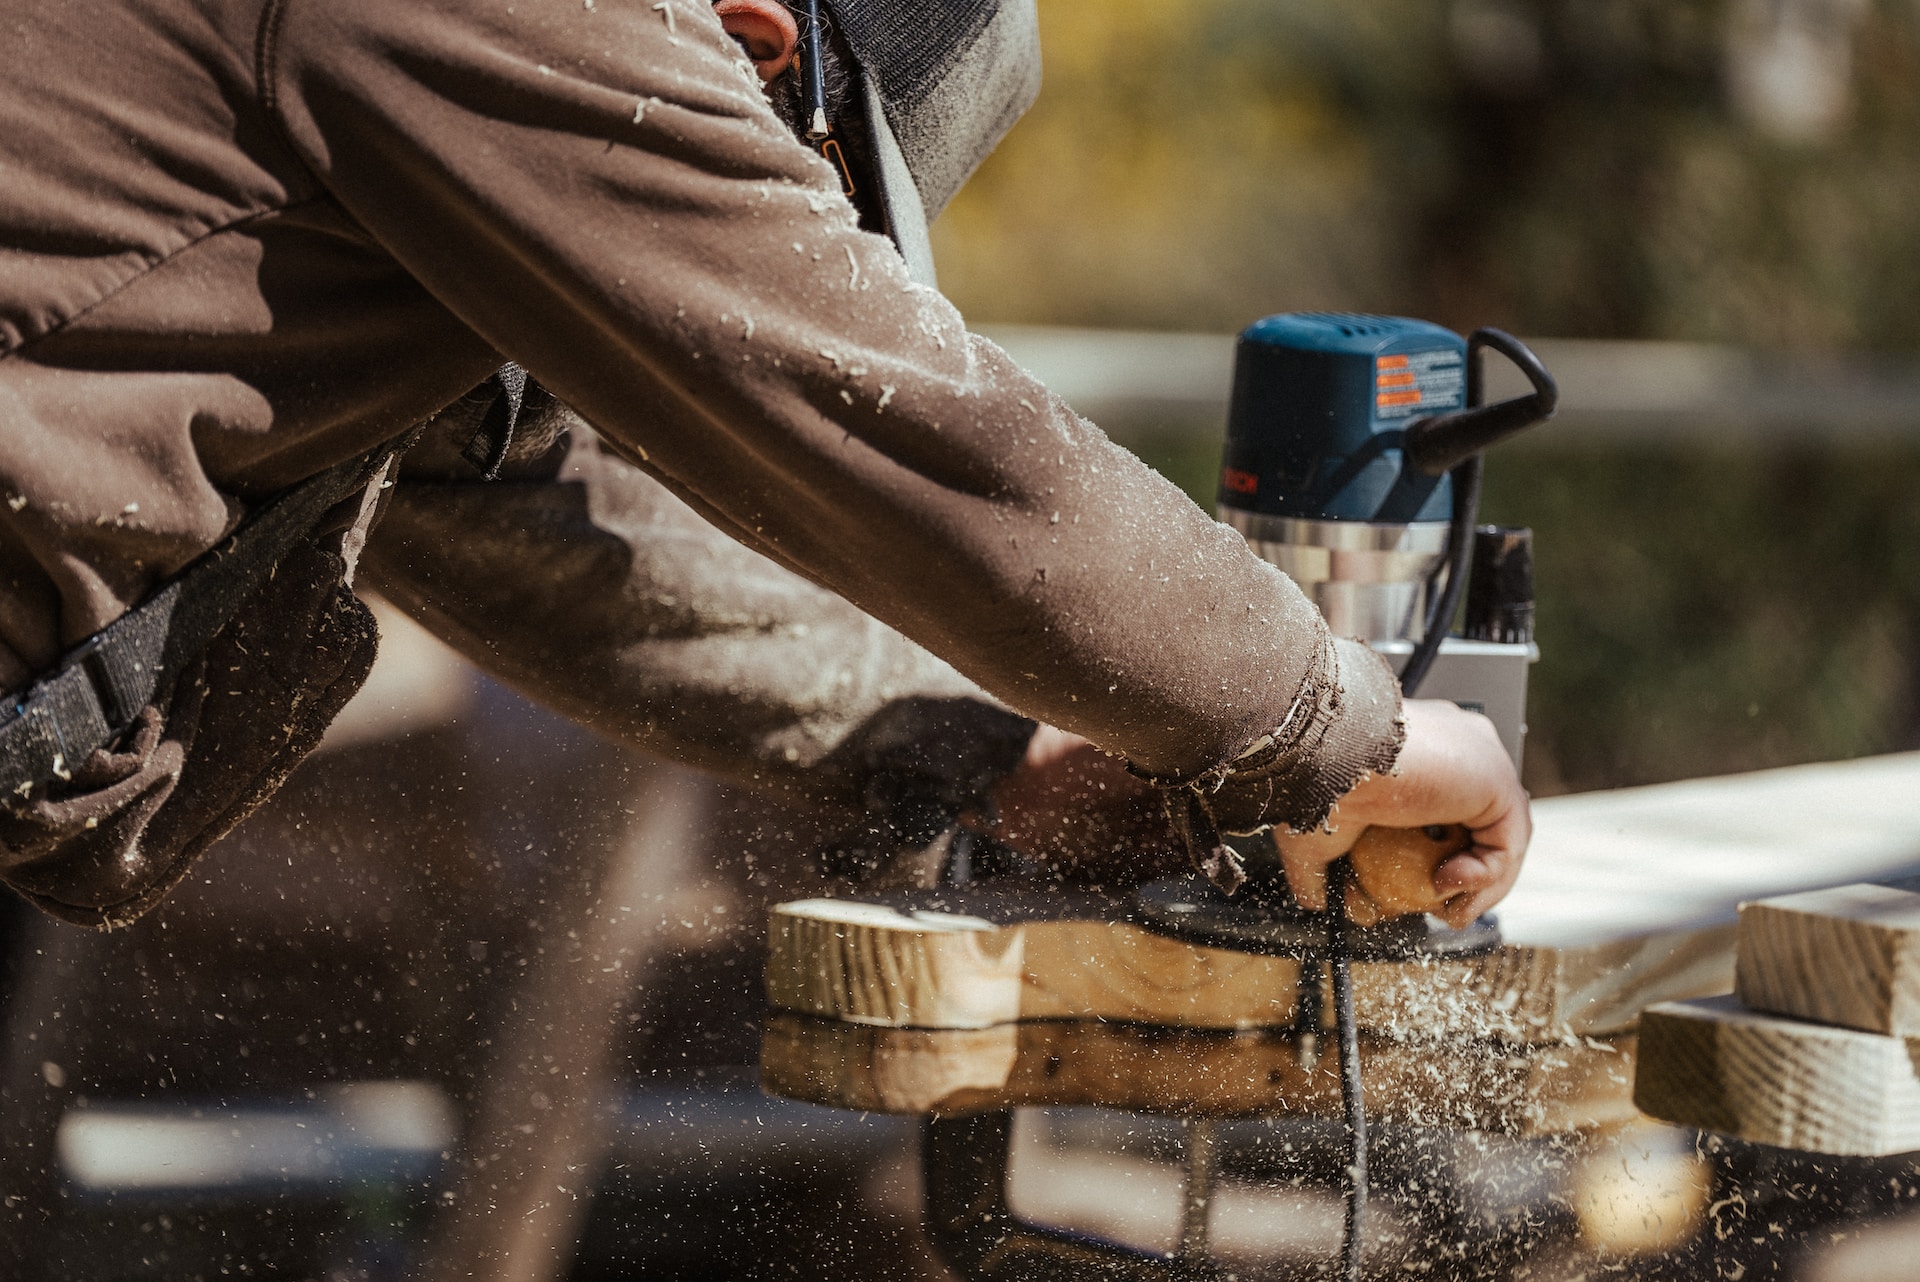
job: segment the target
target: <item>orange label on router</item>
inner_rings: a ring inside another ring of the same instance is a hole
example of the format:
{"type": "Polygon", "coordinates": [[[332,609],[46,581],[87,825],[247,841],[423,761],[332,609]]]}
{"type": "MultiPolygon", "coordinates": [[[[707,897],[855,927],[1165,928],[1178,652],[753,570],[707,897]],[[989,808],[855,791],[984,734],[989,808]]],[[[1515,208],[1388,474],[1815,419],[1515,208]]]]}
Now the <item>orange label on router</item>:
{"type": "Polygon", "coordinates": [[[1417,414],[1458,409],[1464,404],[1465,378],[1464,356],[1457,349],[1443,348],[1424,352],[1384,355],[1376,358],[1375,395],[1375,414],[1381,418],[1403,418],[1417,414]]]}

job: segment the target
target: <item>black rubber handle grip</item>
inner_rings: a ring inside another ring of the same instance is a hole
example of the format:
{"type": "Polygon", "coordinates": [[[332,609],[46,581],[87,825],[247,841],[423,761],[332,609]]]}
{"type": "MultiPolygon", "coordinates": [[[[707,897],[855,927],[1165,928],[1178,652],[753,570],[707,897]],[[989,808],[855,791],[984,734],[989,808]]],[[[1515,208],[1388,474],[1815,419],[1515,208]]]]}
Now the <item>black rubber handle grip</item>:
{"type": "Polygon", "coordinates": [[[1501,440],[1551,417],[1557,408],[1558,386],[1537,356],[1518,339],[1496,328],[1481,328],[1471,335],[1468,342],[1469,377],[1476,382],[1480,351],[1489,347],[1505,356],[1526,375],[1534,390],[1531,394],[1497,403],[1419,419],[1405,429],[1403,448],[1405,458],[1424,473],[1438,477],[1501,440]]]}

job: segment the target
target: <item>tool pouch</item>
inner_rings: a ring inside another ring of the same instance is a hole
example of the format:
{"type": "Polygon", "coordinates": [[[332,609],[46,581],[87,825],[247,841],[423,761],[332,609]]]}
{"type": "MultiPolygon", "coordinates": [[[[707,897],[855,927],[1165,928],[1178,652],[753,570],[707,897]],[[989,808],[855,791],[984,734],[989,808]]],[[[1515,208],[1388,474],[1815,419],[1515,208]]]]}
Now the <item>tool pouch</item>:
{"type": "MultiPolygon", "coordinates": [[[[432,424],[427,424],[365,456],[363,479],[317,516],[306,516],[290,549],[235,534],[231,563],[254,566],[265,581],[239,604],[195,660],[185,663],[111,742],[0,801],[0,879],[50,914],[74,923],[107,928],[130,923],[160,900],[186,873],[195,859],[267,800],[322,738],[327,727],[364,682],[377,650],[377,626],[351,587],[358,556],[389,494],[386,477],[432,424]]],[[[447,417],[491,477],[526,451],[550,451],[554,437],[519,430],[524,409],[552,401],[515,371],[490,381],[432,421],[447,417]]]]}
{"type": "Polygon", "coordinates": [[[69,778],[31,799],[0,806],[0,878],[45,911],[73,923],[104,928],[128,924],[160,900],[186,873],[195,859],[276,791],[364,681],[378,645],[373,617],[347,586],[347,558],[309,541],[288,554],[272,577],[160,699],[144,708],[121,739],[75,765],[69,778]]]}

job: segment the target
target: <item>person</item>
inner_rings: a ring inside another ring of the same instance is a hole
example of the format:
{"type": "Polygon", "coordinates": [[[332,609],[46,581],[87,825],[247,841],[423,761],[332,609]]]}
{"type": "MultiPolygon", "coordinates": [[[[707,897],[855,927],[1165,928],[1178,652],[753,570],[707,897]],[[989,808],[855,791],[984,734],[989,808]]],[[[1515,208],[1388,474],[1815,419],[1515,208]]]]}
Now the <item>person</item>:
{"type": "Polygon", "coordinates": [[[1173,838],[1226,882],[1234,872],[1220,833],[1278,826],[1290,877],[1312,903],[1318,871],[1370,824],[1466,823],[1476,842],[1436,874],[1456,920],[1478,914],[1510,888],[1528,837],[1526,799],[1488,724],[1448,705],[1400,701],[1390,671],[1362,644],[1336,639],[1290,581],[975,334],[932,286],[926,224],[1037,92],[1033,0],[959,0],[917,7],[831,0],[817,29],[774,0],[385,3],[381,0],[0,0],[17,45],[0,113],[0,684],[24,706],[33,682],[303,481],[358,467],[350,497],[285,553],[204,649],[174,664],[113,740],[21,785],[0,809],[0,877],[52,914],[95,926],[131,921],[283,780],[363,678],[376,642],[357,575],[503,680],[622,740],[866,816],[854,863],[923,841],[952,816],[970,813],[1009,843],[1066,863],[1173,838]],[[819,74],[793,71],[801,34],[822,51],[819,74]]]}

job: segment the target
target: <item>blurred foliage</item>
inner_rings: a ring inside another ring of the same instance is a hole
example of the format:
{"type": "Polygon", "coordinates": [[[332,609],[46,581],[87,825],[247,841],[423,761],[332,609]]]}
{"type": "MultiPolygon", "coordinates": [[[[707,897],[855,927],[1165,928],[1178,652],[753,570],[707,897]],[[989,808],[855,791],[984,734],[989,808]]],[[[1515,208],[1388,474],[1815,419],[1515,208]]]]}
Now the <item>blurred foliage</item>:
{"type": "Polygon", "coordinates": [[[1274,310],[1339,307],[1423,316],[1463,328],[1485,323],[1552,336],[1697,339],[1800,348],[1920,351],[1920,253],[1920,14],[1909,0],[1869,3],[1843,46],[1850,106],[1825,137],[1778,139],[1731,107],[1729,58],[1735,18],[1752,6],[1847,10],[1849,0],[1369,0],[1105,0],[1096,5],[1040,0],[1047,81],[1039,102],[936,226],[944,288],[973,320],[1227,331],[1274,310]]]}
{"type": "MultiPolygon", "coordinates": [[[[1920,748],[1920,445],[1738,452],[1609,446],[1573,448],[1536,443],[1511,446],[1489,459],[1483,519],[1535,529],[1540,663],[1532,670],[1525,782],[1539,796],[1920,748]]],[[[1184,433],[1132,441],[1142,456],[1211,510],[1218,463],[1217,444],[1184,433]]]]}
{"type": "Polygon", "coordinates": [[[1920,446],[1780,449],[1760,453],[1647,447],[1568,450],[1534,444],[1489,459],[1484,517],[1534,527],[1540,598],[1536,632],[1544,655],[1533,675],[1528,783],[1538,793],[1650,782],[1920,747],[1920,503],[1920,446]]]}
{"type": "MultiPolygon", "coordinates": [[[[1048,79],[1039,103],[935,227],[944,286],[973,320],[1231,332],[1263,313],[1304,308],[1364,309],[1567,337],[1709,340],[1796,351],[1920,352],[1920,5],[1906,0],[1145,0],[1039,0],[1048,79]],[[1827,26],[1846,98],[1824,126],[1778,129],[1740,100],[1739,33],[1794,12],[1827,26]]],[[[1491,459],[1485,517],[1536,528],[1541,599],[1528,778],[1536,792],[1600,788],[1920,746],[1920,444],[1777,447],[1560,444],[1508,446],[1491,459]]],[[[1218,436],[1172,431],[1128,440],[1211,509],[1218,436]]]]}

